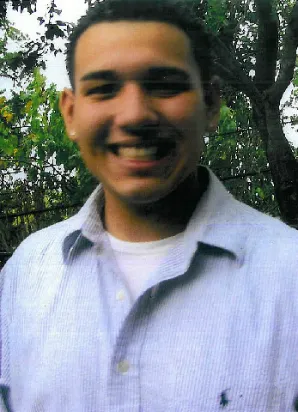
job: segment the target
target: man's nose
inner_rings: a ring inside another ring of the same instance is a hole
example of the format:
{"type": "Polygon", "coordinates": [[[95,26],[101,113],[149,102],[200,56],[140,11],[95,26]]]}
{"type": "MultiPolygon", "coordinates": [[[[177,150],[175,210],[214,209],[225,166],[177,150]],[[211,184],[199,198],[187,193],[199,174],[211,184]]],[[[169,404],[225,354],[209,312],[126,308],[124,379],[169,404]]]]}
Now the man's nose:
{"type": "Polygon", "coordinates": [[[141,128],[147,125],[151,126],[158,123],[158,112],[153,99],[140,85],[135,82],[130,82],[124,86],[119,97],[119,106],[114,121],[117,126],[131,132],[136,129],[141,128]]]}

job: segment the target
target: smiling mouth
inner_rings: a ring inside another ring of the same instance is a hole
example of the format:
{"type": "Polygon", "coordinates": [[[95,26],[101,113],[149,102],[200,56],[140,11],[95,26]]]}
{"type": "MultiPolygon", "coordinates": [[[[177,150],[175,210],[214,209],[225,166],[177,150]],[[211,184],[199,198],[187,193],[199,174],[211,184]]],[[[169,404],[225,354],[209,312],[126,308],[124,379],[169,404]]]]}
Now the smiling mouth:
{"type": "Polygon", "coordinates": [[[148,142],[144,143],[134,144],[108,144],[107,147],[113,154],[123,159],[135,161],[155,161],[160,160],[172,154],[176,147],[176,142],[171,140],[171,141],[148,142]]]}

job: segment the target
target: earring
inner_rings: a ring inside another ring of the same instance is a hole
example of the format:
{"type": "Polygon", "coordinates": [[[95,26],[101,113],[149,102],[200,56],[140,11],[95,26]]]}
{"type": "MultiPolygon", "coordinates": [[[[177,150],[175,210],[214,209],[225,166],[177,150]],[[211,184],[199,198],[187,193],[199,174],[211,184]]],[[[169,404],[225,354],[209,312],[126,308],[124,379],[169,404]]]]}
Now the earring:
{"type": "Polygon", "coordinates": [[[73,137],[77,134],[76,133],[75,131],[71,131],[70,134],[71,137],[73,137]]]}

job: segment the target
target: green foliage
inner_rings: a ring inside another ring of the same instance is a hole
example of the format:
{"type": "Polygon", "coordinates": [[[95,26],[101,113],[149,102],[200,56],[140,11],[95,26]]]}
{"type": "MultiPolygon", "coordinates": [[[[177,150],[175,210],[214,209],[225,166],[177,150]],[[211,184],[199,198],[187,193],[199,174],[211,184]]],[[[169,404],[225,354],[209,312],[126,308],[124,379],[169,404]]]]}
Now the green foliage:
{"type": "Polygon", "coordinates": [[[12,6],[13,9],[21,12],[25,10],[26,10],[31,14],[36,11],[36,4],[37,0],[30,0],[32,1],[24,0],[1,0],[0,5],[0,20],[5,20],[6,15],[8,7],[8,6],[12,6]]]}
{"type": "Polygon", "coordinates": [[[265,151],[259,134],[256,129],[249,110],[247,100],[244,95],[238,94],[234,99],[229,102],[230,107],[227,106],[227,102],[223,99],[221,110],[219,127],[217,133],[210,136],[207,142],[207,148],[204,161],[223,181],[228,190],[238,199],[265,213],[275,216],[279,216],[278,207],[274,195],[274,190],[265,151]]]}
{"type": "Polygon", "coordinates": [[[207,15],[205,20],[207,24],[207,25],[212,31],[217,32],[224,26],[228,23],[226,21],[227,5],[225,0],[208,0],[207,3],[207,15]]]}
{"type": "Polygon", "coordinates": [[[1,34],[0,47],[0,76],[12,79],[17,83],[20,78],[22,73],[24,73],[24,64],[27,58],[26,52],[24,48],[26,37],[22,35],[22,33],[11,25],[8,21],[3,21],[0,27],[1,34]]]}
{"type": "MultiPolygon", "coordinates": [[[[95,181],[85,169],[76,147],[66,136],[58,105],[59,95],[54,85],[47,87],[44,77],[36,67],[44,67],[44,56],[46,51],[51,50],[58,53],[52,40],[65,37],[70,25],[60,19],[61,10],[57,8],[54,1],[49,1],[48,16],[38,18],[44,33],[38,42],[30,42],[6,20],[6,12],[8,3],[21,12],[26,9],[34,14],[36,1],[0,1],[0,28],[1,32],[0,47],[0,75],[7,76],[22,84],[22,92],[13,91],[10,99],[0,95],[0,179],[1,185],[0,204],[0,250],[11,251],[27,235],[33,231],[66,218],[76,211],[78,207],[64,208],[68,206],[83,202],[95,185],[95,181]],[[48,212],[14,216],[20,213],[43,210],[48,212]],[[12,41],[17,46],[12,50],[8,47],[12,41]],[[9,216],[3,220],[3,215],[9,216]]],[[[218,131],[207,139],[206,152],[203,162],[212,168],[223,181],[228,189],[239,199],[269,214],[278,215],[278,206],[275,200],[273,186],[266,155],[253,115],[251,101],[231,83],[223,86],[223,103],[218,131]]],[[[204,21],[211,32],[216,35],[241,66],[242,70],[252,78],[255,74],[255,60],[257,49],[258,24],[255,3],[247,0],[190,0],[191,6],[198,10],[198,17],[204,21]]],[[[274,0],[274,6],[280,22],[280,50],[282,50],[283,39],[289,14],[296,0],[274,0]]],[[[294,88],[291,103],[298,95],[298,71],[296,67],[293,83],[294,88]]],[[[96,0],[84,0],[90,5],[96,0]]]]}
{"type": "MultiPolygon", "coordinates": [[[[275,215],[279,215],[279,209],[275,199],[274,192],[282,193],[282,184],[278,183],[287,180],[293,182],[293,199],[297,198],[297,182],[293,179],[294,174],[290,167],[283,168],[283,176],[274,176],[276,184],[274,189],[265,150],[266,143],[271,136],[268,127],[271,118],[266,116],[265,101],[270,91],[269,77],[276,78],[281,65],[280,61],[290,37],[286,37],[288,24],[297,27],[297,16],[289,19],[291,13],[297,1],[293,0],[269,0],[265,2],[260,0],[251,1],[243,0],[205,0],[208,7],[204,15],[200,15],[208,30],[212,32],[213,43],[215,48],[214,55],[218,73],[229,82],[224,85],[223,95],[225,104],[221,114],[221,122],[218,133],[210,137],[208,145],[206,158],[207,162],[225,182],[226,186],[241,200],[265,212],[275,215]],[[261,27],[257,7],[262,8],[263,18],[261,27]],[[264,15],[266,8],[272,13],[268,17],[268,28],[266,24],[267,15],[264,15]],[[278,50],[275,54],[274,38],[278,38],[278,50]],[[271,65],[268,70],[273,72],[266,72],[266,61],[270,61],[271,65]],[[264,64],[260,63],[264,55],[264,64]],[[237,133],[230,133],[234,129],[237,133]],[[270,37],[265,37],[268,32],[270,37]]],[[[298,95],[297,66],[292,83],[294,88],[290,100],[284,107],[291,107],[298,95]]],[[[282,159],[277,155],[270,157],[272,170],[281,170],[282,159]]],[[[279,140],[281,152],[291,153],[291,148],[287,146],[283,133],[280,133],[279,140]]],[[[287,221],[287,213],[294,205],[290,207],[294,202],[288,199],[283,202],[283,218],[287,221]]],[[[290,120],[282,113],[283,119],[296,121],[297,116],[291,115],[290,120]]],[[[288,60],[283,66],[288,68],[290,64],[288,60]]],[[[273,103],[278,107],[281,102],[277,101],[273,103]]],[[[278,199],[281,203],[281,194],[278,199]]]]}
{"type": "Polygon", "coordinates": [[[20,35],[19,31],[11,26],[6,16],[9,5],[15,10],[22,12],[25,10],[32,14],[36,12],[36,5],[37,1],[17,0],[5,0],[0,2],[0,31],[2,35],[0,42],[0,77],[7,77],[13,80],[15,85],[20,85],[24,77],[31,74],[34,68],[38,67],[45,68],[45,64],[44,57],[46,53],[51,52],[55,54],[62,52],[61,48],[56,46],[55,39],[62,39],[66,37],[70,29],[70,25],[58,19],[62,11],[56,7],[55,0],[49,0],[47,18],[39,17],[37,18],[44,33],[40,37],[40,39],[32,41],[25,37],[20,35]],[[17,50],[13,52],[8,52],[7,47],[8,42],[14,40],[17,46],[17,50]]]}
{"type": "Polygon", "coordinates": [[[59,111],[59,94],[53,84],[47,88],[45,78],[37,68],[32,78],[26,89],[19,93],[12,93],[12,97],[8,99],[4,97],[0,98],[0,179],[1,183],[0,206],[1,224],[5,226],[8,237],[0,243],[0,252],[6,243],[10,249],[14,247],[31,232],[68,217],[70,212],[73,213],[78,207],[67,209],[68,206],[81,204],[94,187],[95,182],[86,170],[81,160],[76,147],[66,136],[62,118],[59,111]],[[40,211],[50,209],[47,213],[40,213],[12,218],[8,216],[31,211],[40,211]],[[9,217],[3,219],[4,214],[9,217]]]}

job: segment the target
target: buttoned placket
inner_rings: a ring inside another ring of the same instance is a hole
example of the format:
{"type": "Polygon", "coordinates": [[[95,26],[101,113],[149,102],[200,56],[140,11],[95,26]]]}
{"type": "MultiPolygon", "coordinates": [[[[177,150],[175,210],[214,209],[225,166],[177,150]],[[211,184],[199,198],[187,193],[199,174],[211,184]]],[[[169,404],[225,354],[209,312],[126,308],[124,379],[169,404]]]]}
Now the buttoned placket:
{"type": "Polygon", "coordinates": [[[147,336],[147,331],[150,320],[149,316],[153,306],[158,299],[159,283],[159,279],[171,278],[177,276],[177,266],[181,269],[180,257],[182,252],[174,255],[179,258],[177,260],[171,257],[171,261],[175,260],[175,265],[169,265],[173,268],[170,271],[168,265],[161,267],[154,277],[154,281],[148,282],[143,292],[133,304],[131,300],[130,292],[116,263],[115,258],[109,244],[105,243],[96,247],[98,261],[101,268],[100,273],[102,281],[102,286],[105,291],[105,299],[106,304],[105,313],[108,320],[111,346],[110,357],[107,365],[107,395],[108,403],[107,407],[109,411],[128,410],[132,412],[139,412],[141,409],[141,379],[142,367],[141,363],[142,349],[147,336]]]}
{"type": "Polygon", "coordinates": [[[104,248],[97,248],[98,259],[105,272],[100,274],[107,292],[107,305],[106,312],[109,319],[112,349],[110,362],[108,366],[107,375],[108,384],[107,387],[109,403],[108,408],[109,411],[128,410],[131,412],[138,412],[140,409],[140,362],[142,346],[146,336],[148,318],[146,317],[149,307],[152,303],[151,291],[149,290],[132,303],[130,293],[119,270],[115,261],[114,256],[107,244],[104,248]]]}
{"type": "MultiPolygon", "coordinates": [[[[107,387],[109,403],[107,407],[109,411],[118,410],[119,406],[123,405],[122,393],[131,393],[129,387],[135,374],[137,366],[132,358],[126,350],[130,343],[131,336],[126,335],[125,331],[130,324],[132,305],[130,294],[117,265],[114,257],[109,245],[105,244],[103,248],[97,248],[98,258],[105,273],[100,274],[105,285],[107,307],[106,312],[108,319],[108,323],[110,326],[111,357],[109,361],[107,372],[108,373],[107,380],[108,382],[107,387]]],[[[132,407],[127,409],[133,411],[132,407]]]]}
{"type": "Polygon", "coordinates": [[[143,344],[146,338],[148,323],[149,322],[148,315],[153,302],[154,296],[149,289],[143,295],[138,298],[125,318],[117,336],[113,352],[109,377],[109,398],[110,402],[109,407],[109,411],[127,410],[134,412],[139,412],[141,408],[141,357],[143,344]]]}

